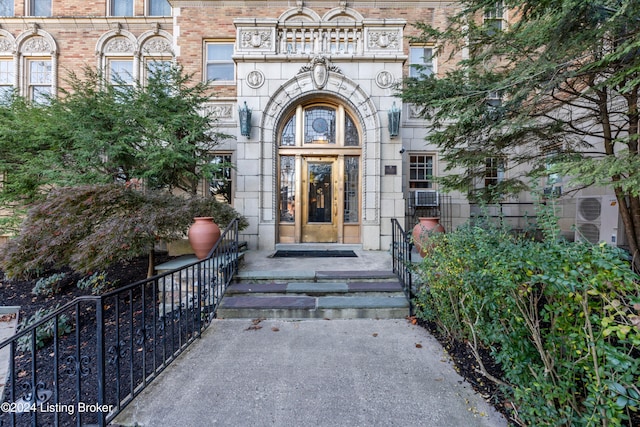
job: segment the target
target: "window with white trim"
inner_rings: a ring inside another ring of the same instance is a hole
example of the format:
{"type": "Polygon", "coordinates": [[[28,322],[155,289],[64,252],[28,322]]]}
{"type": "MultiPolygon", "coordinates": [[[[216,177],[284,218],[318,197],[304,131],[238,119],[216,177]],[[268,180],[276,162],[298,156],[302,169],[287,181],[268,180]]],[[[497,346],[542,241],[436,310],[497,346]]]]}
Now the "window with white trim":
{"type": "Polygon", "coordinates": [[[234,42],[205,42],[205,54],[206,68],[205,75],[207,81],[222,82],[230,82],[235,80],[235,65],[232,57],[234,50],[234,42]]]}
{"type": "Polygon", "coordinates": [[[171,16],[171,6],[167,0],[148,0],[147,11],[147,16],[171,16]]]}
{"type": "Polygon", "coordinates": [[[429,189],[433,188],[434,166],[434,154],[409,154],[409,190],[429,189]]]}
{"type": "Polygon", "coordinates": [[[108,59],[108,78],[110,83],[116,86],[133,85],[134,81],[133,59],[125,58],[119,58],[117,59],[108,59]]]}
{"type": "Polygon", "coordinates": [[[504,6],[502,1],[497,1],[490,7],[485,8],[483,20],[485,27],[489,30],[489,34],[501,31],[505,28],[504,17],[504,6]]]}
{"type": "Polygon", "coordinates": [[[44,17],[48,17],[52,16],[52,0],[29,0],[29,16],[44,17]]]}
{"type": "Polygon", "coordinates": [[[47,103],[49,98],[52,94],[52,61],[49,59],[27,59],[27,74],[28,96],[29,99],[36,103],[47,103]]]}
{"type": "Polygon", "coordinates": [[[423,46],[410,46],[409,65],[409,77],[422,78],[430,76],[435,73],[435,66],[433,54],[435,50],[431,47],[423,46]]]}
{"type": "Polygon", "coordinates": [[[15,74],[14,66],[14,62],[13,58],[0,58],[0,102],[5,99],[10,95],[14,88],[15,74]]]}
{"type": "Polygon", "coordinates": [[[0,16],[6,17],[10,17],[14,16],[14,0],[0,0],[0,16]]]}
{"type": "Polygon", "coordinates": [[[110,0],[110,7],[109,11],[110,16],[134,16],[134,0],[110,0]]]}

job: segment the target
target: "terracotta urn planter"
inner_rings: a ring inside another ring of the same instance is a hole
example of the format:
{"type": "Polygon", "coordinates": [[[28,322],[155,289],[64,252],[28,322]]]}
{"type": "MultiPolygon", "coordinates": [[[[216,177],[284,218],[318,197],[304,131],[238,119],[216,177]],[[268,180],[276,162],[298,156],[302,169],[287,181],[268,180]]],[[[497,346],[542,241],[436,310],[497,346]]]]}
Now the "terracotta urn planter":
{"type": "Polygon", "coordinates": [[[188,232],[188,238],[191,246],[195,254],[198,259],[204,259],[209,253],[220,237],[221,233],[220,229],[217,224],[214,223],[212,217],[196,217],[188,232]]]}
{"type": "Polygon", "coordinates": [[[439,217],[419,217],[419,223],[414,226],[412,233],[413,241],[421,257],[426,257],[431,245],[429,242],[430,236],[434,233],[444,233],[445,231],[444,227],[439,222],[439,217]]]}

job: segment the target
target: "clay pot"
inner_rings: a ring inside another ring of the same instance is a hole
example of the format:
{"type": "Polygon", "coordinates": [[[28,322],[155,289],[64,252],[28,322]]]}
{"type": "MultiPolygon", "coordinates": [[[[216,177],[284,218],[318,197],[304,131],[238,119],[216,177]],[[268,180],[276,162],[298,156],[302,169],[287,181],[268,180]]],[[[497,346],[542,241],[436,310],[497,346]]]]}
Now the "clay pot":
{"type": "Polygon", "coordinates": [[[188,232],[188,236],[190,244],[195,254],[198,259],[204,259],[209,253],[220,237],[221,233],[220,229],[217,224],[214,223],[212,217],[196,217],[188,232]]]}
{"type": "Polygon", "coordinates": [[[419,223],[414,226],[412,233],[413,241],[421,257],[425,257],[429,251],[432,244],[429,243],[430,236],[434,233],[444,233],[445,231],[444,227],[439,222],[439,217],[419,217],[419,223]]]}

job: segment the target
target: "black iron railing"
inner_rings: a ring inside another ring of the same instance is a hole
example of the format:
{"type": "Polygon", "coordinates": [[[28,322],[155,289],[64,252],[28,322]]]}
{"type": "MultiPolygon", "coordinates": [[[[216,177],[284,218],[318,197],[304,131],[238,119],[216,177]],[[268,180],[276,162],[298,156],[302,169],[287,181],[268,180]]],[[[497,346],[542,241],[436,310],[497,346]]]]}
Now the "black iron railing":
{"type": "Polygon", "coordinates": [[[220,239],[206,258],[170,272],[164,273],[99,296],[79,298],[63,306],[0,344],[0,350],[9,349],[9,372],[0,413],[0,426],[48,425],[61,426],[106,425],[113,418],[208,327],[228,285],[238,270],[239,258],[238,221],[233,221],[223,232],[220,239]]]}
{"type": "Polygon", "coordinates": [[[392,255],[393,271],[400,281],[410,306],[410,316],[414,314],[413,295],[412,272],[412,261],[411,256],[413,245],[410,235],[405,232],[399,222],[395,219],[391,219],[392,223],[392,255]]]}

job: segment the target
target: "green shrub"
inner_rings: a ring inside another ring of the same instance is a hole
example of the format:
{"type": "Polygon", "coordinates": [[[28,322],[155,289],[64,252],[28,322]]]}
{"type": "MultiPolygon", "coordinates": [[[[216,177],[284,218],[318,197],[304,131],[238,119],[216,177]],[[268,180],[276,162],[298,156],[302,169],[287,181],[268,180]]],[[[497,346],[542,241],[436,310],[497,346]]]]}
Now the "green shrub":
{"type": "Polygon", "coordinates": [[[84,277],[77,282],[77,288],[84,290],[90,290],[93,295],[99,295],[108,289],[116,285],[116,282],[112,282],[108,280],[106,272],[102,271],[100,272],[96,272],[89,276],[84,277]]]}
{"type": "Polygon", "coordinates": [[[32,290],[32,293],[39,296],[53,296],[59,292],[63,280],[67,277],[67,273],[55,273],[53,275],[39,279],[36,284],[32,290]]]}
{"type": "MultiPolygon", "coordinates": [[[[37,327],[35,331],[35,345],[37,349],[44,347],[54,336],[55,331],[54,324],[54,318],[37,327]]],[[[50,314],[57,310],[59,306],[48,309],[40,308],[30,317],[20,322],[18,329],[20,331],[38,322],[50,314]]],[[[64,314],[57,316],[58,334],[59,337],[71,333],[73,329],[68,316],[64,314]]],[[[32,334],[27,334],[18,340],[17,348],[21,351],[31,351],[32,347],[32,334]]]]}
{"type": "Polygon", "coordinates": [[[489,349],[504,371],[503,379],[495,378],[515,405],[519,421],[528,425],[620,425],[629,421],[631,413],[638,410],[640,399],[640,329],[640,289],[624,253],[615,247],[562,242],[556,239],[557,230],[548,213],[542,212],[538,217],[544,228],[545,240],[541,242],[515,237],[504,227],[487,223],[464,226],[451,233],[435,237],[433,250],[418,268],[425,284],[416,297],[418,316],[434,322],[451,337],[468,342],[477,357],[480,348],[489,349]]]}

